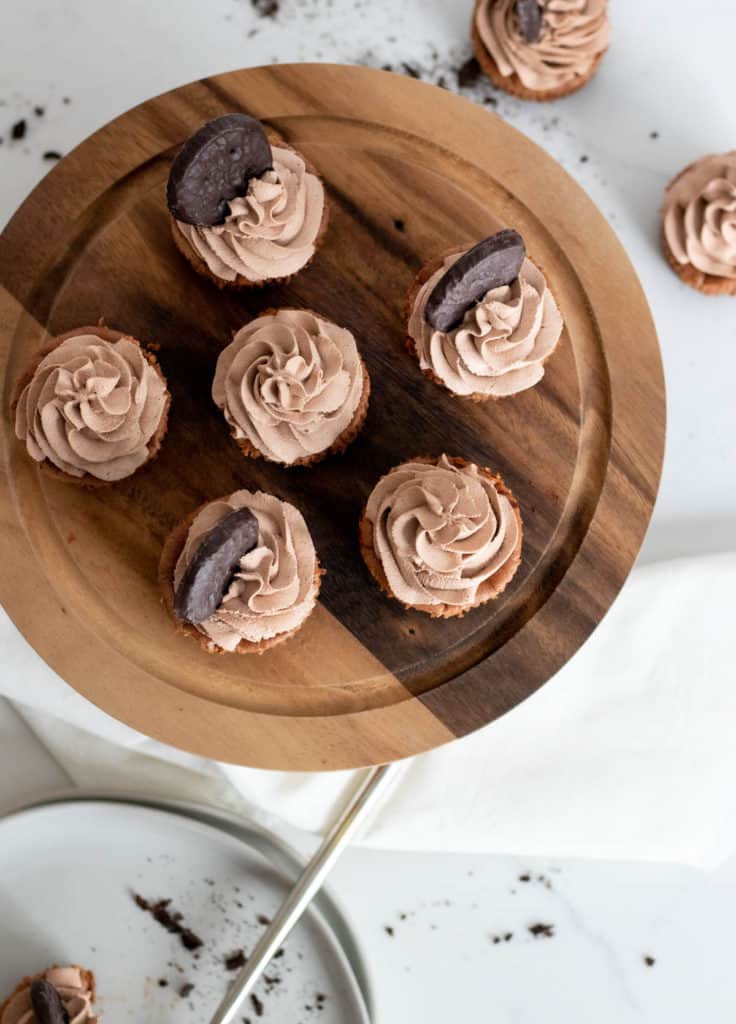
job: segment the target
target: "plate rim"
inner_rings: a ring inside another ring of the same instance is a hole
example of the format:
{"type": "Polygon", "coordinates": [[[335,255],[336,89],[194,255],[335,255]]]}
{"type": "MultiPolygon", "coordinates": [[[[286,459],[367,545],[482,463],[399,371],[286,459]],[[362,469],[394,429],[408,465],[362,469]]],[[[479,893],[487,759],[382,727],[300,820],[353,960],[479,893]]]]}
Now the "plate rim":
{"type": "MultiPolygon", "coordinates": [[[[132,807],[156,811],[198,823],[237,840],[265,857],[267,853],[276,858],[276,868],[290,883],[295,881],[308,862],[305,857],[275,832],[256,821],[242,817],[226,809],[188,800],[143,795],[130,790],[111,788],[63,787],[36,799],[24,800],[0,811],[0,830],[7,821],[18,818],[29,812],[73,805],[97,803],[132,807]]],[[[316,894],[307,911],[317,917],[321,927],[328,932],[351,977],[366,1024],[371,1024],[375,1019],[374,988],[367,961],[363,956],[348,916],[330,891],[329,882],[325,882],[316,894]]]]}

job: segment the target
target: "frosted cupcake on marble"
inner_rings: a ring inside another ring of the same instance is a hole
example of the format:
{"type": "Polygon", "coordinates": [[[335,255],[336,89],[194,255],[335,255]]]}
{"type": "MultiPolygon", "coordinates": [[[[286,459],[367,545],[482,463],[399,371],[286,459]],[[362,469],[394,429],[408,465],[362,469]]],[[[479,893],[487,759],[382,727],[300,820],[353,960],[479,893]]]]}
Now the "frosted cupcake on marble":
{"type": "Polygon", "coordinates": [[[702,157],[684,169],[666,188],[662,208],[662,247],[667,262],[684,282],[704,294],[715,295],[723,294],[736,295],[736,151],[702,157]]]}

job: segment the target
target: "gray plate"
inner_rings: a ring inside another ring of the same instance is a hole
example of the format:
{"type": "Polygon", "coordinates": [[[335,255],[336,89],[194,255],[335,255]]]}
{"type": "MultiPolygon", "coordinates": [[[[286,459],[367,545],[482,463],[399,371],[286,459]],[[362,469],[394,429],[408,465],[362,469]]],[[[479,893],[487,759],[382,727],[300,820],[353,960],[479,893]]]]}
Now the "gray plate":
{"type": "MultiPolygon", "coordinates": [[[[224,956],[241,947],[248,953],[264,926],[258,919],[274,912],[303,865],[301,858],[272,834],[232,815],[196,805],[116,794],[73,791],[14,810],[0,820],[0,988],[9,991],[20,977],[55,961],[76,961],[96,970],[105,1024],[186,1024],[205,1024],[234,974],[225,971],[224,956]],[[206,941],[197,958],[132,902],[131,889],[149,898],[171,898],[171,907],[182,912],[186,923],[206,941]],[[195,984],[194,991],[183,999],[178,992],[185,983],[195,984]]],[[[272,983],[262,982],[256,991],[263,1008],[263,1023],[371,1024],[370,989],[366,973],[348,925],[332,899],[323,890],[285,945],[283,954],[266,973],[272,983]]],[[[258,1005],[250,1004],[242,1015],[256,1023],[258,1005]]]]}

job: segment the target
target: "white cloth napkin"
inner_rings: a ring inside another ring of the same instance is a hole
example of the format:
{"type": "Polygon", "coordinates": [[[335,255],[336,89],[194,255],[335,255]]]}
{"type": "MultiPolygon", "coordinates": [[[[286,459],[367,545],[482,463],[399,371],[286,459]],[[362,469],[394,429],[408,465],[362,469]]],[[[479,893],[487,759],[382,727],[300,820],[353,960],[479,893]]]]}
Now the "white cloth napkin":
{"type": "MultiPolygon", "coordinates": [[[[588,643],[557,676],[516,710],[466,739],[408,761],[402,776],[363,841],[375,847],[672,861],[710,867],[736,850],[736,803],[732,798],[736,767],[736,665],[733,652],[736,600],[736,552],[655,564],[636,569],[614,607],[588,643]]],[[[0,691],[18,703],[24,718],[76,784],[121,787],[213,802],[250,813],[272,825],[277,818],[306,830],[321,831],[355,782],[354,772],[311,774],[260,771],[207,762],[156,743],[105,715],[71,690],[27,645],[3,613],[0,623],[0,691]]]]}

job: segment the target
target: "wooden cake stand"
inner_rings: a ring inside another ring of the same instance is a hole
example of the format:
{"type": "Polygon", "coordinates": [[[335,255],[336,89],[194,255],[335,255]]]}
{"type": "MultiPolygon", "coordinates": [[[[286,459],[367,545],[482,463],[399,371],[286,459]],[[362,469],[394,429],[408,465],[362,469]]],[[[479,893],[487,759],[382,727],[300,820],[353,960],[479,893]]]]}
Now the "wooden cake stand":
{"type": "Polygon", "coordinates": [[[111,715],[158,739],[209,757],[266,768],[320,770],[380,763],[416,754],[487,724],[522,701],[564,665],[602,618],[622,585],[642,542],[657,490],[664,443],[664,383],[656,336],[644,295],[625,252],[593,203],[549,156],[500,119],[449,92],[389,73],[328,64],[252,68],[193,83],[144,103],[104,127],[59,163],[24,203],[0,238],[0,321],[3,445],[0,599],[32,646],[69,684],[111,715]],[[305,154],[326,182],[332,213],[328,236],[311,266],[287,285],[239,293],[219,290],[191,270],[171,240],[164,190],[170,162],[181,142],[206,120],[233,109],[247,111],[305,154]],[[174,523],[202,502],[242,487],[270,490],[303,510],[325,569],[320,606],[296,638],[260,657],[208,656],[193,641],[176,634],[159,600],[155,574],[162,541],[174,523]],[[526,530],[522,566],[502,598],[459,619],[434,621],[383,597],[362,564],[356,539],[360,510],[379,475],[410,456],[446,452],[498,469],[519,500],[526,530]],[[419,266],[454,244],[469,244],[504,225],[517,228],[549,280],[565,319],[566,330],[541,385],[514,398],[481,404],[460,401],[425,379],[403,345],[402,300],[419,266]],[[109,488],[87,491],[42,476],[14,435],[8,409],[13,385],[49,336],[100,318],[160,348],[157,353],[173,394],[169,431],[159,458],[135,476],[109,488]],[[364,431],[346,453],[310,469],[289,469],[242,458],[209,394],[215,361],[234,330],[267,307],[306,305],[353,330],[373,380],[371,406],[364,431]]]}

